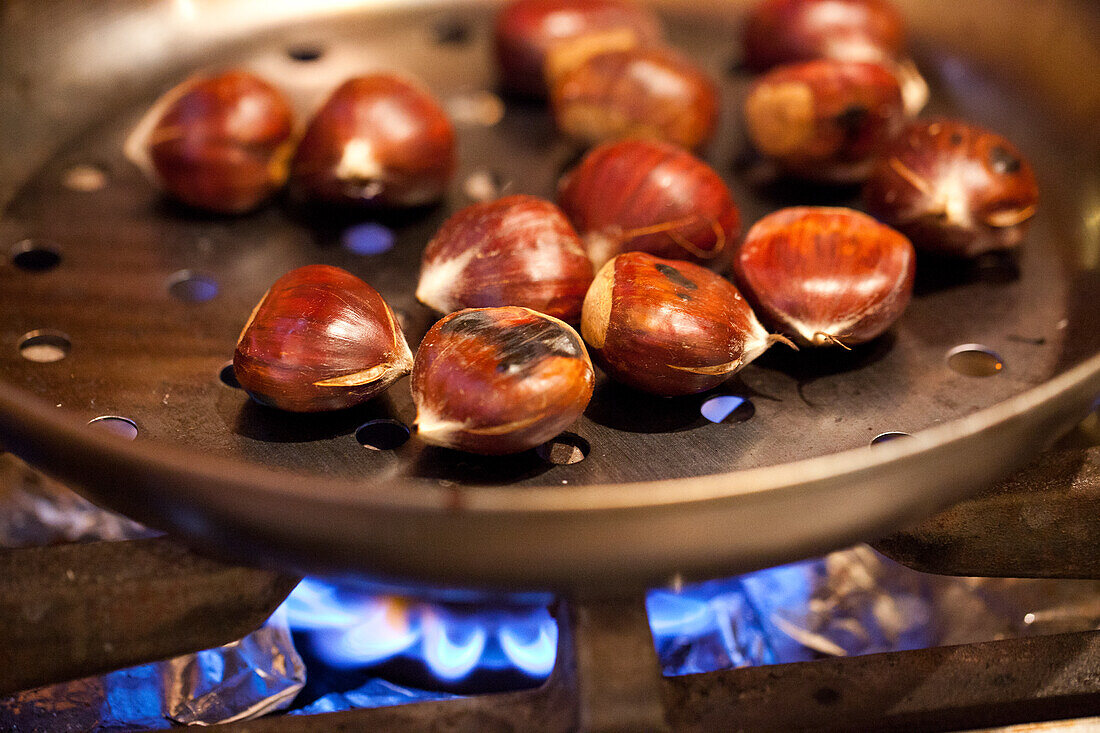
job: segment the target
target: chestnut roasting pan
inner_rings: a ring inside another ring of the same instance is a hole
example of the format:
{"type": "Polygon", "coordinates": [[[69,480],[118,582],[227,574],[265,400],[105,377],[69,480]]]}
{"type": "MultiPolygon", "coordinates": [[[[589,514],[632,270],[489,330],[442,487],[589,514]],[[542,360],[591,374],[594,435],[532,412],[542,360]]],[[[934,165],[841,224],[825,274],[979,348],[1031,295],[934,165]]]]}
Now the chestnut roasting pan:
{"type": "MultiPolygon", "coordinates": [[[[423,446],[414,437],[393,450],[368,450],[356,439],[358,426],[382,417],[408,423],[414,418],[405,380],[367,406],[328,416],[294,416],[263,408],[219,378],[250,309],[279,274],[308,262],[340,265],[369,281],[399,312],[414,347],[433,319],[412,297],[421,249],[445,216],[469,202],[470,181],[548,197],[580,151],[555,133],[545,109],[496,97],[490,46],[493,5],[422,0],[217,0],[123,0],[107,3],[8,0],[0,15],[0,445],[106,506],[167,531],[202,551],[296,572],[352,573],[392,581],[492,589],[614,592],[759,568],[877,536],[959,500],[1016,469],[1092,410],[1100,389],[1100,8],[1088,0],[1037,3],[997,0],[896,0],[909,23],[912,55],[933,89],[929,112],[955,115],[997,130],[1017,143],[1037,170],[1042,198],[1039,216],[1018,255],[968,263],[920,259],[915,301],[889,334],[852,352],[768,353],[714,393],[671,400],[649,398],[601,381],[585,416],[573,427],[564,463],[529,454],[490,460],[423,446]],[[343,79],[370,69],[400,69],[423,78],[456,118],[460,172],[443,206],[381,222],[396,233],[394,248],[365,256],[342,245],[349,222],[311,215],[280,200],[241,218],[206,216],[167,203],[121,155],[126,135],[159,94],[197,69],[239,65],[257,70],[308,109],[343,79]],[[960,345],[1001,366],[989,377],[957,372],[946,355],[960,345]],[[704,401],[723,394],[747,400],[732,418],[713,424],[699,412],[704,401]],[[129,418],[140,433],[130,442],[86,424],[104,415],[129,418]],[[876,434],[909,432],[909,439],[869,445],[876,434]]],[[[720,81],[724,95],[722,127],[706,158],[730,182],[747,224],[781,206],[799,203],[858,205],[858,192],[756,181],[746,160],[737,115],[750,76],[738,67],[741,1],[659,4],[673,42],[720,81]]]]}

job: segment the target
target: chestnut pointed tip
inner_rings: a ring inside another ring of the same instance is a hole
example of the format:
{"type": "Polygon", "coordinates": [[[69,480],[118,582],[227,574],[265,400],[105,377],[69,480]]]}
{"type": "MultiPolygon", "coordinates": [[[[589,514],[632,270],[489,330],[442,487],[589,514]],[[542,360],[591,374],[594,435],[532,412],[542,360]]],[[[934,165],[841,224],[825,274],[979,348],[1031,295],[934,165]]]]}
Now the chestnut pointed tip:
{"type": "Polygon", "coordinates": [[[810,339],[813,346],[838,346],[847,351],[851,351],[852,347],[845,343],[842,339],[824,331],[816,331],[810,339]]]}
{"type": "Polygon", "coordinates": [[[800,351],[800,350],[796,343],[787,337],[781,334],[769,334],[768,337],[769,345],[776,343],[780,343],[796,351],[800,351]]]}

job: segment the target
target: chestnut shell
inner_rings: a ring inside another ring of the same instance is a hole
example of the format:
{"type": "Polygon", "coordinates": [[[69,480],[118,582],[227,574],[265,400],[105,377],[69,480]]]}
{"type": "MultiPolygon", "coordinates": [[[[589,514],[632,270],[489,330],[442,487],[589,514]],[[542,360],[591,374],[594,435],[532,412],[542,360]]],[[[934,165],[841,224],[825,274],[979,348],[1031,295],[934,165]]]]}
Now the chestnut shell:
{"type": "Polygon", "coordinates": [[[279,90],[253,74],[240,70],[231,70],[214,76],[198,76],[188,80],[167,93],[150,112],[152,126],[128,144],[128,154],[141,164],[149,163],[157,180],[169,195],[190,206],[220,213],[236,214],[252,210],[285,184],[287,174],[287,162],[293,150],[294,114],[289,103],[279,90]]]}
{"type": "Polygon", "coordinates": [[[427,332],[417,352],[411,378],[411,389],[417,409],[417,428],[420,438],[431,444],[489,455],[513,453],[533,448],[554,437],[581,415],[593,394],[594,369],[578,333],[560,320],[520,307],[460,310],[443,318],[427,332]]]}
{"type": "Polygon", "coordinates": [[[559,205],[584,239],[590,257],[597,267],[618,254],[628,251],[643,251],[666,258],[687,260],[719,268],[728,262],[739,234],[740,214],[727,185],[717,173],[705,163],[678,146],[654,140],[625,140],[596,147],[560,182],[559,205]]]}
{"type": "Polygon", "coordinates": [[[734,285],[712,271],[688,262],[663,259],[637,251],[616,256],[599,271],[585,300],[581,331],[597,362],[613,380],[656,395],[673,396],[698,393],[719,385],[762,353],[774,341],[757,320],[750,307],[734,285]]]}
{"type": "Polygon", "coordinates": [[[906,117],[901,89],[894,74],[875,63],[820,59],[776,67],[752,84],[743,110],[749,137],[760,152],[773,159],[790,174],[813,180],[848,182],[866,179],[883,149],[904,127],[906,117]]]}
{"type": "Polygon", "coordinates": [[[419,284],[416,295],[421,302],[443,313],[466,308],[491,307],[511,305],[525,307],[571,322],[579,321],[583,299],[593,276],[593,269],[580,239],[562,212],[552,203],[532,196],[514,195],[491,202],[474,204],[457,212],[446,221],[424,250],[419,284]]]}
{"type": "Polygon", "coordinates": [[[434,202],[445,194],[456,167],[455,134],[451,122],[433,96],[418,84],[391,74],[374,74],[348,80],[336,89],[311,120],[291,162],[290,185],[296,198],[332,204],[371,207],[414,207],[434,202]]]}
{"type": "Polygon", "coordinates": [[[630,136],[658,138],[688,148],[697,148],[710,140],[714,133],[718,116],[718,90],[708,76],[684,58],[666,49],[641,47],[595,54],[551,80],[551,99],[556,122],[560,130],[589,144],[593,144],[630,136]]]}
{"type": "Polygon", "coordinates": [[[293,412],[316,412],[347,408],[367,400],[385,390],[395,380],[408,373],[412,366],[412,355],[393,310],[371,286],[342,269],[325,265],[311,265],[295,269],[279,278],[264,295],[241,332],[234,354],[234,371],[240,385],[259,403],[293,412]]]}
{"type": "Polygon", "coordinates": [[[860,212],[844,208],[794,207],[777,211],[761,219],[749,230],[733,264],[738,281],[763,321],[803,345],[822,346],[832,345],[851,346],[873,339],[890,327],[903,312],[912,295],[916,258],[913,246],[903,235],[860,212]]]}
{"type": "Polygon", "coordinates": [[[880,61],[901,58],[905,44],[904,22],[898,11],[886,0],[763,0],[752,9],[746,19],[743,40],[745,64],[752,70],[762,71],[777,65],[819,58],[871,61],[880,61]]]}
{"type": "Polygon", "coordinates": [[[869,212],[906,234],[918,248],[947,255],[974,256],[988,251],[1010,249],[1022,243],[1038,206],[1039,192],[1033,169],[1021,152],[1005,137],[980,127],[955,120],[940,118],[912,123],[885,151],[863,190],[869,212]]]}
{"type": "Polygon", "coordinates": [[[652,12],[639,5],[621,0],[516,0],[505,5],[497,16],[494,29],[495,50],[501,85],[507,91],[529,97],[544,97],[548,90],[545,72],[548,54],[557,45],[584,35],[622,31],[634,37],[640,45],[659,43],[662,35],[661,24],[652,12]]]}

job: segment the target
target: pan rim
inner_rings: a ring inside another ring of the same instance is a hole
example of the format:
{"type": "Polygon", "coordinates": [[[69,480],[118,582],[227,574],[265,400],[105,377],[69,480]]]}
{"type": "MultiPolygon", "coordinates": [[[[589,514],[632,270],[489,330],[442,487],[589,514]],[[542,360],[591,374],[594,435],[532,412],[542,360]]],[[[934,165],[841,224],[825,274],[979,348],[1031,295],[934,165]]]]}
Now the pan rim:
{"type": "MultiPolygon", "coordinates": [[[[387,481],[364,487],[370,476],[360,481],[269,468],[225,456],[207,456],[195,462],[196,452],[152,440],[125,441],[87,427],[76,415],[63,412],[22,389],[0,381],[0,434],[17,456],[19,443],[37,434],[51,436],[56,446],[51,453],[100,453],[105,463],[112,460],[125,465],[153,465],[186,479],[172,488],[201,490],[202,485],[225,485],[258,495],[308,497],[313,501],[410,512],[455,513],[455,494],[461,494],[461,512],[503,515],[548,514],[670,507],[791,490],[822,480],[853,476],[946,447],[1043,407],[1061,396],[1078,393],[1100,397],[1100,353],[1037,386],[967,416],[913,433],[912,439],[858,447],[796,461],[699,476],[624,483],[519,487],[470,484],[441,486],[433,479],[413,478],[387,481]]],[[[28,462],[52,474],[51,466],[32,458],[28,462]]],[[[1089,413],[1088,405],[1081,406],[1079,420],[1089,413]]]]}

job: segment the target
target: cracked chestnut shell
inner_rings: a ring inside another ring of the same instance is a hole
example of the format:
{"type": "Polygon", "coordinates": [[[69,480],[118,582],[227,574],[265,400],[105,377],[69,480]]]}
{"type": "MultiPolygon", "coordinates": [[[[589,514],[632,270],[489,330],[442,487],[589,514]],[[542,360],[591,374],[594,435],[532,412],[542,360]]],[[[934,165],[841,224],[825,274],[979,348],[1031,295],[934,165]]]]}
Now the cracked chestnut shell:
{"type": "Polygon", "coordinates": [[[725,182],[712,168],[680,147],[656,140],[625,140],[596,147],[560,182],[559,205],[581,235],[590,257],[597,268],[616,255],[629,251],[644,251],[658,256],[721,267],[728,262],[740,230],[740,213],[725,182]]]}
{"type": "Polygon", "coordinates": [[[753,71],[764,71],[776,65],[819,58],[872,61],[901,58],[905,44],[905,31],[902,17],[887,0],[764,0],[751,9],[746,19],[743,41],[745,63],[753,71]]]}
{"type": "Polygon", "coordinates": [[[749,138],[761,153],[775,160],[781,168],[798,177],[820,181],[847,182],[866,180],[883,148],[904,128],[906,117],[901,89],[895,76],[879,64],[819,59],[775,68],[752,84],[744,106],[744,114],[749,138]]]}
{"type": "Polygon", "coordinates": [[[597,274],[583,304],[582,333],[598,363],[613,380],[656,395],[673,396],[698,393],[719,385],[765,351],[778,338],[769,334],[758,321],[750,307],[733,284],[708,269],[687,262],[663,259],[641,252],[629,252],[613,258],[597,274]]]}
{"type": "Polygon", "coordinates": [[[959,121],[941,118],[912,123],[885,151],[863,190],[869,212],[907,235],[918,248],[943,254],[971,257],[985,252],[1015,248],[1024,238],[1038,207],[1039,191],[1032,167],[1011,141],[991,131],[959,121]]]}
{"type": "Polygon", "coordinates": [[[506,307],[462,310],[443,318],[428,331],[417,352],[410,383],[417,410],[417,434],[429,444],[489,455],[514,453],[533,448],[553,438],[580,416],[590,400],[594,384],[594,370],[579,335],[564,322],[526,308],[506,307]]]}
{"type": "Polygon", "coordinates": [[[254,209],[284,184],[287,177],[287,163],[293,150],[294,116],[291,106],[279,90],[253,74],[240,70],[231,70],[216,75],[192,77],[166,93],[144,117],[125,144],[126,155],[174,198],[190,206],[219,213],[238,214],[254,209]]]}
{"type": "Polygon", "coordinates": [[[571,322],[579,321],[582,301],[593,276],[593,269],[580,239],[566,218],[553,203],[532,196],[514,195],[490,202],[474,204],[457,212],[446,221],[424,250],[416,298],[438,312],[447,313],[464,308],[522,306],[571,322]]]}
{"type": "Polygon", "coordinates": [[[706,74],[678,54],[665,49],[639,47],[593,54],[560,74],[551,76],[551,100],[557,126],[564,133],[590,144],[628,137],[651,137],[668,141],[690,149],[703,145],[713,137],[718,117],[718,93],[714,84],[706,74]]]}
{"type": "Polygon", "coordinates": [[[259,403],[293,412],[318,412],[352,407],[377,395],[412,368],[412,355],[393,310],[372,287],[345,270],[325,265],[312,265],[295,269],[278,279],[257,304],[239,336],[233,362],[238,383],[259,403]]]}
{"type": "Polygon", "coordinates": [[[766,216],[750,229],[733,263],[738,282],[764,322],[803,345],[848,347],[871,340],[885,331],[900,317],[911,297],[915,271],[915,250],[903,235],[860,212],[841,208],[791,207],[766,216]]]}
{"type": "Polygon", "coordinates": [[[455,137],[453,126],[440,105],[427,90],[412,81],[390,74],[373,74],[348,80],[337,89],[312,118],[291,162],[290,187],[298,199],[338,205],[378,208],[404,208],[425,205],[440,199],[445,193],[456,166],[455,137]]]}
{"type": "Polygon", "coordinates": [[[549,52],[562,43],[584,36],[601,36],[600,44],[609,42],[617,46],[659,44],[662,34],[660,22],[652,12],[642,6],[621,0],[516,0],[505,5],[497,16],[494,31],[495,50],[501,84],[509,92],[532,97],[544,97],[548,91],[545,72],[549,52]]]}

